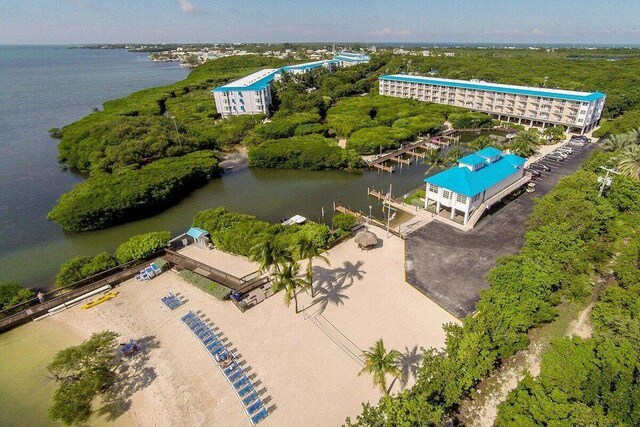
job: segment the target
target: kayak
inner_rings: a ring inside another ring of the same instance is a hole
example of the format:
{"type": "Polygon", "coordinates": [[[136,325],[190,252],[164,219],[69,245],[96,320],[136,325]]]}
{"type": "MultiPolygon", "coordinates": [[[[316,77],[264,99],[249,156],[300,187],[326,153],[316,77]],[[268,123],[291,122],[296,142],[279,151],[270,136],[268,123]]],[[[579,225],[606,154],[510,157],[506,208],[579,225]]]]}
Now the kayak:
{"type": "Polygon", "coordinates": [[[100,304],[113,298],[115,297],[120,293],[117,291],[112,291],[110,292],[105,294],[94,300],[92,300],[82,306],[83,309],[88,309],[100,304]]]}

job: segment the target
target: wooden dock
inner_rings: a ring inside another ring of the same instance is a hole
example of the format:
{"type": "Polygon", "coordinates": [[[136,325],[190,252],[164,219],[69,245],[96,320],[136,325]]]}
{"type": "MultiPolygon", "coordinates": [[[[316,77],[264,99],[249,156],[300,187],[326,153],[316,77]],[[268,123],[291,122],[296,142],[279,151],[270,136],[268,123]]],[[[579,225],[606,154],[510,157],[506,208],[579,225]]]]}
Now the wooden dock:
{"type": "Polygon", "coordinates": [[[393,173],[396,169],[395,167],[387,165],[386,163],[392,161],[402,164],[411,165],[413,157],[425,158],[425,150],[434,149],[434,141],[425,139],[409,144],[386,154],[381,155],[368,162],[369,166],[386,172],[393,173]],[[405,155],[411,156],[411,158],[406,158],[405,155]]]}

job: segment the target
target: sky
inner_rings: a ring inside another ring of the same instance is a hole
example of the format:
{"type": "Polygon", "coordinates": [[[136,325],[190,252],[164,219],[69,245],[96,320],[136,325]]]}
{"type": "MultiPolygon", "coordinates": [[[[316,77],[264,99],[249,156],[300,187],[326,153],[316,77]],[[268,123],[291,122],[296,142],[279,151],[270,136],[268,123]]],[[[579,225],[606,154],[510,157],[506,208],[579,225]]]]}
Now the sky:
{"type": "Polygon", "coordinates": [[[314,42],[325,41],[348,42],[445,42],[534,43],[640,44],[640,11],[637,0],[418,0],[167,0],[2,0],[0,4],[0,44],[150,43],[229,42],[314,42]]]}

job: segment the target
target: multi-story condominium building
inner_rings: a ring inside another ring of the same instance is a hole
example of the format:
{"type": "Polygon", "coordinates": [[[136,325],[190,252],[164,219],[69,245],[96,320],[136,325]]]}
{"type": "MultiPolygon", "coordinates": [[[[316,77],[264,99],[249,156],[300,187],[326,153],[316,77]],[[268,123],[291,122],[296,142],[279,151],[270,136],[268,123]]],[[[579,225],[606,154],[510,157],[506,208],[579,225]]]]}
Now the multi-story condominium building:
{"type": "Polygon", "coordinates": [[[267,114],[272,103],[272,96],[270,86],[272,82],[280,71],[280,69],[264,69],[222,86],[216,88],[212,90],[214,97],[217,111],[224,117],[247,114],[267,114]]]}
{"type": "Polygon", "coordinates": [[[463,215],[463,224],[467,226],[470,216],[478,209],[486,209],[499,201],[507,193],[523,183],[526,179],[524,167],[526,159],[513,154],[506,154],[495,148],[489,147],[458,159],[458,165],[434,175],[426,178],[425,209],[434,209],[436,214],[440,214],[443,209],[450,211],[450,217],[453,221],[455,214],[463,215]]]}
{"type": "Polygon", "coordinates": [[[311,70],[314,70],[320,68],[324,68],[331,72],[333,72],[338,67],[339,61],[335,59],[330,60],[321,60],[307,63],[291,65],[292,66],[286,66],[281,69],[285,72],[289,72],[293,74],[303,74],[311,70]]]}
{"type": "Polygon", "coordinates": [[[359,64],[366,63],[370,62],[370,56],[363,54],[342,51],[334,56],[334,60],[339,61],[339,67],[346,67],[359,64]]]}
{"type": "Polygon", "coordinates": [[[252,114],[268,114],[272,104],[271,83],[279,78],[283,73],[302,74],[314,69],[325,68],[331,72],[340,66],[346,66],[369,61],[369,57],[365,55],[342,52],[333,59],[329,60],[323,60],[300,64],[296,64],[276,69],[265,69],[219,87],[213,89],[216,108],[223,118],[237,115],[252,114]],[[337,59],[341,55],[347,55],[342,59],[337,59]]]}
{"type": "Polygon", "coordinates": [[[469,81],[396,74],[379,77],[379,94],[468,108],[472,110],[488,113],[500,120],[516,122],[524,125],[544,127],[552,125],[564,126],[568,132],[574,131],[583,133],[591,130],[599,123],[605,102],[605,94],[598,92],[593,93],[489,83],[480,81],[469,81]]]}

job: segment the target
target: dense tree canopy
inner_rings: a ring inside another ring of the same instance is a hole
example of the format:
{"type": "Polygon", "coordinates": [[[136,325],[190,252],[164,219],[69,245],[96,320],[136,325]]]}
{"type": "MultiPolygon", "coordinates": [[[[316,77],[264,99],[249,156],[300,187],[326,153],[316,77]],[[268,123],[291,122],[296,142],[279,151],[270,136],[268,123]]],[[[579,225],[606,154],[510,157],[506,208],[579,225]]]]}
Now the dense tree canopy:
{"type": "Polygon", "coordinates": [[[34,293],[30,290],[23,287],[16,283],[12,282],[2,282],[0,285],[0,310],[7,308],[28,300],[34,297],[34,293]]]}

